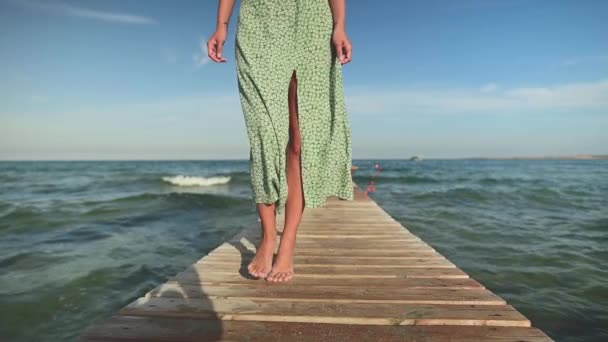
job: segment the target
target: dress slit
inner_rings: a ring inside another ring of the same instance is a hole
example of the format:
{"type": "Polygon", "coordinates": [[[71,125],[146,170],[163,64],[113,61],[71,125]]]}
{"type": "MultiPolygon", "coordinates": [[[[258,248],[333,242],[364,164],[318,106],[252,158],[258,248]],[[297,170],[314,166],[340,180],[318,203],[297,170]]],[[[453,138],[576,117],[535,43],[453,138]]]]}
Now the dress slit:
{"type": "MultiPolygon", "coordinates": [[[[301,81],[297,72],[297,68],[293,68],[290,73],[288,88],[288,95],[290,91],[291,81],[292,77],[296,80],[295,103],[295,112],[297,120],[298,131],[300,139],[300,153],[299,157],[300,159],[299,163],[300,171],[300,182],[302,190],[303,204],[305,208],[306,201],[306,192],[304,170],[304,163],[305,159],[304,154],[305,149],[304,146],[304,138],[302,126],[302,121],[300,116],[301,112],[300,99],[301,99],[300,90],[301,81]]],[[[287,175],[287,160],[285,160],[286,169],[285,171],[287,175]]],[[[289,117],[291,114],[289,111],[289,117]]],[[[291,108],[288,109],[291,111],[291,108]]]]}

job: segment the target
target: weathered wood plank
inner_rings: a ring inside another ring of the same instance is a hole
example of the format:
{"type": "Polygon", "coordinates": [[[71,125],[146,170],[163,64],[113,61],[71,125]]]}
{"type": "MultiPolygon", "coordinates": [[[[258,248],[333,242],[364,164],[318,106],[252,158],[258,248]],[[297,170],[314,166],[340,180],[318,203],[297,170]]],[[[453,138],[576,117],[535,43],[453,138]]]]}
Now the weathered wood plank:
{"type": "MultiPolygon", "coordinates": [[[[432,267],[439,268],[455,268],[456,266],[446,259],[435,258],[433,259],[420,258],[404,259],[367,259],[363,258],[355,259],[324,258],[320,257],[312,258],[300,257],[294,259],[295,267],[304,266],[313,266],[320,267],[324,266],[341,267],[378,267],[382,268],[391,267],[420,268],[432,267]],[[360,262],[355,261],[360,260],[360,262]]],[[[237,265],[247,265],[253,259],[253,255],[249,254],[240,257],[236,256],[227,257],[218,255],[207,256],[197,261],[197,264],[209,264],[220,263],[233,266],[237,265]]]]}
{"type": "Polygon", "coordinates": [[[400,234],[385,235],[362,234],[359,235],[355,234],[336,234],[334,231],[334,234],[324,233],[321,234],[317,233],[307,233],[306,232],[298,234],[297,239],[299,241],[305,241],[309,239],[313,241],[317,239],[339,239],[343,240],[356,239],[364,239],[367,241],[420,241],[420,239],[412,235],[400,234]]]}
{"type": "Polygon", "coordinates": [[[541,331],[534,328],[482,326],[416,326],[394,325],[388,326],[315,323],[300,323],[294,322],[286,324],[280,322],[211,320],[187,318],[115,315],[101,325],[93,327],[86,332],[90,342],[96,339],[100,341],[179,341],[187,342],[201,341],[237,341],[266,342],[270,340],[295,342],[314,341],[325,342],[360,341],[407,342],[421,341],[430,342],[460,341],[477,342],[545,342],[552,341],[541,331]]]}
{"type": "Polygon", "coordinates": [[[364,238],[364,236],[370,236],[375,239],[380,238],[392,237],[396,236],[397,233],[399,237],[418,237],[406,231],[402,231],[377,230],[373,231],[367,230],[363,231],[359,230],[343,229],[324,229],[307,230],[303,229],[298,229],[298,237],[310,237],[307,235],[328,235],[337,238],[344,236],[352,237],[364,238]]]}
{"type": "Polygon", "coordinates": [[[207,298],[203,299],[185,298],[141,297],[120,310],[120,314],[131,315],[204,318],[211,318],[225,320],[251,320],[264,321],[356,324],[385,325],[473,325],[530,327],[530,321],[509,305],[462,305],[379,303],[325,303],[290,301],[274,301],[240,298],[207,298]]]}
{"type": "MultiPolygon", "coordinates": [[[[412,263],[417,261],[433,262],[448,261],[444,257],[438,254],[414,254],[414,256],[406,257],[363,257],[341,256],[336,257],[314,256],[294,256],[294,264],[323,264],[328,265],[333,264],[378,265],[391,266],[389,265],[412,263]]],[[[236,260],[244,262],[252,261],[254,253],[246,253],[242,254],[237,252],[231,253],[217,253],[211,254],[197,261],[197,263],[204,261],[232,261],[236,260]]]]}
{"type": "MultiPolygon", "coordinates": [[[[391,246],[381,249],[369,247],[353,248],[344,247],[318,248],[310,246],[296,246],[296,255],[333,256],[359,256],[364,257],[377,255],[378,256],[393,256],[408,255],[412,253],[419,253],[423,252],[432,253],[437,253],[434,249],[428,246],[419,244],[400,247],[391,246]]],[[[232,249],[248,253],[252,252],[255,253],[255,245],[249,241],[243,240],[244,241],[226,243],[218,247],[218,249],[227,250],[232,249]]],[[[275,252],[278,252],[279,245],[275,246],[275,252]]]]}
{"type": "Polygon", "coordinates": [[[505,301],[486,289],[415,289],[383,288],[373,288],[338,286],[305,286],[293,285],[286,287],[268,285],[216,284],[181,284],[173,282],[159,285],[145,296],[162,297],[191,298],[207,298],[211,297],[264,299],[272,301],[284,300],[289,301],[348,303],[400,303],[423,304],[461,304],[484,305],[499,305],[506,304],[505,301]]]}
{"type": "Polygon", "coordinates": [[[366,288],[384,288],[393,287],[405,289],[408,288],[418,288],[435,289],[439,288],[456,289],[471,289],[484,288],[483,285],[471,278],[407,278],[403,277],[389,278],[325,278],[320,281],[319,278],[309,277],[297,277],[291,280],[289,285],[278,283],[269,283],[262,279],[249,278],[235,272],[198,274],[191,272],[182,272],[177,275],[169,279],[168,283],[173,282],[181,284],[196,284],[200,283],[221,284],[248,284],[253,286],[256,284],[262,284],[266,286],[291,286],[293,285],[316,286],[320,284],[324,286],[352,286],[366,288]]]}
{"type": "MultiPolygon", "coordinates": [[[[298,275],[302,277],[327,278],[394,278],[398,277],[419,278],[468,278],[468,275],[458,268],[432,267],[411,268],[395,267],[385,267],[380,269],[376,268],[338,267],[324,265],[316,266],[299,265],[294,267],[298,275]]],[[[209,273],[244,272],[246,267],[240,266],[209,264],[197,264],[188,267],[185,272],[192,271],[196,275],[209,273]]]]}
{"type": "MultiPolygon", "coordinates": [[[[388,240],[386,241],[370,240],[359,241],[358,239],[351,239],[347,241],[338,239],[334,241],[329,241],[326,239],[299,239],[298,237],[296,244],[296,249],[299,249],[309,247],[334,248],[382,248],[387,247],[395,249],[417,247],[424,247],[429,248],[431,247],[421,240],[406,240],[400,241],[388,240]]],[[[257,243],[258,245],[261,239],[258,237],[254,237],[247,239],[231,240],[227,243],[242,243],[250,245],[254,250],[257,243]]],[[[277,237],[277,245],[279,242],[281,237],[277,237]]]]}
{"type": "MultiPolygon", "coordinates": [[[[347,222],[343,221],[329,222],[326,220],[319,220],[315,221],[303,221],[299,227],[299,229],[321,228],[330,229],[340,229],[367,230],[383,231],[385,230],[400,231],[409,231],[397,221],[383,222],[374,221],[368,222],[361,222],[357,221],[347,222]]],[[[281,224],[277,226],[278,229],[282,229],[283,221],[276,221],[281,224]]]]}
{"type": "MultiPolygon", "coordinates": [[[[398,248],[384,249],[380,250],[376,248],[360,248],[356,249],[346,248],[318,248],[310,247],[304,248],[296,246],[297,251],[295,255],[305,255],[326,256],[330,257],[339,256],[352,256],[369,257],[376,256],[380,257],[393,256],[407,256],[418,253],[439,254],[432,248],[422,245],[416,245],[412,246],[405,246],[402,248],[398,248]]],[[[210,254],[217,252],[235,251],[245,253],[255,253],[255,246],[248,241],[244,240],[244,241],[225,243],[219,246],[213,251],[210,254]]],[[[275,246],[275,251],[277,250],[279,246],[275,246]]]]}
{"type": "MultiPolygon", "coordinates": [[[[410,251],[401,253],[387,254],[381,256],[360,254],[362,255],[315,255],[303,254],[294,256],[294,262],[300,262],[304,263],[308,260],[320,262],[324,262],[322,260],[334,261],[340,263],[344,262],[361,263],[374,263],[375,259],[381,262],[392,260],[409,259],[446,259],[443,256],[433,251],[410,251]]],[[[225,258],[236,258],[240,259],[253,257],[254,253],[248,250],[243,252],[236,250],[222,249],[224,250],[217,250],[202,258],[201,259],[211,256],[215,256],[225,258]]]]}

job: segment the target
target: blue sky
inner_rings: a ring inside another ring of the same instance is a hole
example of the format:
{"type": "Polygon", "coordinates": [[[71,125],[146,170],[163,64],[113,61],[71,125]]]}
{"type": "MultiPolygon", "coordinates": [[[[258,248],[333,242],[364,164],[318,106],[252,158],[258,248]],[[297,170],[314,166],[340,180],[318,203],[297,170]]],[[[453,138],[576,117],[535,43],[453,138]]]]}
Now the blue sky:
{"type": "MultiPolygon", "coordinates": [[[[352,132],[354,158],[407,158],[416,154],[430,158],[592,154],[608,154],[608,1],[476,0],[373,1],[347,0],[347,30],[354,47],[353,61],[343,67],[347,105],[352,132]]],[[[215,28],[217,1],[115,0],[46,1],[0,0],[0,159],[219,159],[248,158],[248,140],[238,97],[234,59],[234,36],[240,0],[235,6],[225,51],[229,63],[219,64],[207,61],[204,44],[215,28]]]]}

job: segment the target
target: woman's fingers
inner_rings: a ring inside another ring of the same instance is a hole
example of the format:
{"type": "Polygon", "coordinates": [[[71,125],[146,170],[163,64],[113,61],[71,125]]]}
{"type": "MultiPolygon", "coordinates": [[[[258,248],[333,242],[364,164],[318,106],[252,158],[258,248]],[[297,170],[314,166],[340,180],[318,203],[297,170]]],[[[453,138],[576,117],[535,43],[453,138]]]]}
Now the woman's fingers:
{"type": "Polygon", "coordinates": [[[217,61],[216,55],[216,51],[215,44],[216,46],[215,40],[216,39],[212,38],[208,41],[207,45],[208,57],[214,61],[218,62],[217,61]]]}
{"type": "Polygon", "coordinates": [[[223,42],[217,42],[216,51],[216,56],[219,61],[225,62],[226,60],[222,57],[223,47],[223,42]]]}
{"type": "Polygon", "coordinates": [[[344,50],[345,59],[344,63],[347,63],[351,61],[352,59],[352,44],[349,42],[351,41],[346,40],[344,46],[344,50]]]}
{"type": "Polygon", "coordinates": [[[222,56],[223,48],[224,43],[220,41],[214,36],[209,40],[207,44],[208,56],[211,59],[216,62],[226,62],[226,59],[222,56]]]}
{"type": "Polygon", "coordinates": [[[344,57],[344,53],[342,41],[339,41],[335,46],[337,54],[338,60],[341,62],[339,63],[343,63],[344,57]]]}
{"type": "Polygon", "coordinates": [[[338,59],[342,65],[349,62],[352,60],[352,45],[349,40],[346,38],[335,43],[335,46],[337,54],[338,59]]]}

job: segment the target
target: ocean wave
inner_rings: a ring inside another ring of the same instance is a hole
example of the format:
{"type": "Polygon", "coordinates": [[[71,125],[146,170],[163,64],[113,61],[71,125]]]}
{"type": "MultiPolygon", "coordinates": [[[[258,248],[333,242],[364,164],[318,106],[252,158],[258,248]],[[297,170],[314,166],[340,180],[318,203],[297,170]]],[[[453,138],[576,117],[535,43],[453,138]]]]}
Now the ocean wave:
{"type": "Polygon", "coordinates": [[[540,179],[528,178],[506,177],[484,177],[476,180],[478,184],[485,185],[511,185],[516,186],[522,184],[535,184],[543,181],[540,179]]]}
{"type": "Polygon", "coordinates": [[[226,184],[231,180],[231,176],[215,176],[211,177],[193,176],[187,176],[180,175],[176,176],[168,177],[163,177],[162,180],[170,184],[177,186],[208,186],[226,184]]]}
{"type": "Polygon", "coordinates": [[[207,207],[222,208],[228,208],[250,202],[249,198],[227,195],[203,193],[171,192],[169,193],[144,193],[115,198],[99,201],[88,201],[81,204],[84,208],[90,209],[80,214],[88,216],[112,216],[117,215],[137,209],[149,209],[153,207],[156,213],[158,208],[169,210],[176,208],[203,208],[207,207]]]}
{"type": "Polygon", "coordinates": [[[32,252],[20,252],[0,260],[0,267],[6,272],[10,268],[19,271],[29,270],[47,266],[51,263],[56,263],[68,260],[70,259],[66,256],[56,255],[52,252],[36,251],[37,252],[30,251],[32,252]]]}
{"type": "Polygon", "coordinates": [[[0,216],[0,234],[15,232],[24,233],[28,233],[34,231],[49,231],[53,229],[62,227],[70,222],[64,218],[69,217],[74,214],[64,208],[56,207],[51,209],[47,208],[42,208],[34,206],[15,206],[3,212],[0,216]]]}
{"type": "Polygon", "coordinates": [[[458,188],[444,189],[434,189],[430,191],[414,194],[412,197],[416,200],[423,200],[442,201],[450,203],[460,203],[469,201],[472,202],[479,202],[479,203],[491,200],[496,196],[484,189],[477,189],[466,187],[456,187],[458,188]]]}

